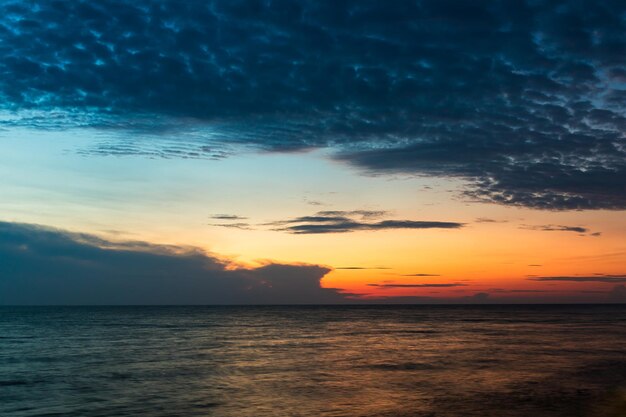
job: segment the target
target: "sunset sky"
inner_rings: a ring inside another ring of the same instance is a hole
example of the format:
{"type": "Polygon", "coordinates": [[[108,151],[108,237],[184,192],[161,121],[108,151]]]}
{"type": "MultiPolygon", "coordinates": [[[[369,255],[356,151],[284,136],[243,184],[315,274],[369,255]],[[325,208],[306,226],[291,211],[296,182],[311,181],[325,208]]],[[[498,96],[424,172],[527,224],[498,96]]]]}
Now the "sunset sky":
{"type": "Polygon", "coordinates": [[[3,1],[0,9],[0,304],[216,304],[377,302],[382,303],[473,303],[624,302],[626,296],[626,4],[621,1],[586,2],[498,1],[203,1],[3,1]]]}

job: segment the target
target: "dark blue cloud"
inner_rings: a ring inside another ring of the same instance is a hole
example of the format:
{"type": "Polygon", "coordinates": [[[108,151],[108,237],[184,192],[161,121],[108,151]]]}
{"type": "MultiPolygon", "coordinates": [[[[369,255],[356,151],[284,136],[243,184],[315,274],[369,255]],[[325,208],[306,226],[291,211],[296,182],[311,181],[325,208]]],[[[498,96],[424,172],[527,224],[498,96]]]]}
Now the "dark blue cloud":
{"type": "Polygon", "coordinates": [[[255,268],[233,268],[226,261],[206,254],[198,249],[155,245],[139,242],[112,243],[90,235],[72,233],[31,225],[0,222],[0,304],[275,304],[318,304],[346,302],[348,294],[342,294],[336,290],[320,288],[320,279],[331,269],[314,265],[290,265],[273,263],[255,268]]]}
{"type": "Polygon", "coordinates": [[[97,145],[87,153],[220,159],[228,155],[233,143],[276,152],[330,146],[338,159],[370,171],[411,173],[457,178],[467,181],[466,198],[543,209],[626,209],[626,117],[626,3],[618,0],[542,1],[338,1],[237,0],[196,2],[99,0],[66,2],[65,1],[2,2],[0,13],[0,107],[15,114],[2,124],[52,128],[89,126],[112,132],[135,132],[97,145]],[[160,138],[173,138],[164,145],[160,138]]]}

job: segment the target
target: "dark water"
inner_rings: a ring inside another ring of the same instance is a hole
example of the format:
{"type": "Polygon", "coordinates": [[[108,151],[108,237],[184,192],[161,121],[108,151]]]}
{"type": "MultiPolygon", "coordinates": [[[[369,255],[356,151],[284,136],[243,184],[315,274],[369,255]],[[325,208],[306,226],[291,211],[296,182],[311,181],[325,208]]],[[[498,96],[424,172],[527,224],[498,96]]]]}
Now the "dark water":
{"type": "Polygon", "coordinates": [[[0,416],[233,416],[533,416],[626,416],[626,306],[429,307],[200,307],[0,308],[0,416]]]}

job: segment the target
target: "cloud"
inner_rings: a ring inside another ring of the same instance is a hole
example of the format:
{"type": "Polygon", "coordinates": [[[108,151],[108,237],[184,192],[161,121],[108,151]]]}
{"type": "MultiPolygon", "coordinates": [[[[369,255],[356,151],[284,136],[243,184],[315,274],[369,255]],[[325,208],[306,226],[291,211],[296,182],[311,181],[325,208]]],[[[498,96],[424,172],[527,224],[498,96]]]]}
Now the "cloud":
{"type": "Polygon", "coordinates": [[[371,287],[390,288],[427,288],[431,287],[435,288],[444,287],[460,287],[467,286],[466,284],[456,283],[431,283],[427,284],[366,284],[371,287]]]}
{"type": "Polygon", "coordinates": [[[556,231],[573,232],[581,234],[585,234],[589,232],[589,229],[584,227],[576,226],[551,225],[550,225],[526,225],[519,227],[522,229],[542,231],[556,231]]]}
{"type": "Polygon", "coordinates": [[[209,226],[220,227],[231,228],[245,230],[253,230],[253,229],[249,223],[238,222],[236,223],[219,223],[209,224],[209,226]]]}
{"type": "Polygon", "coordinates": [[[240,220],[245,220],[248,218],[242,216],[227,214],[217,214],[209,217],[212,219],[226,221],[229,223],[215,223],[209,224],[209,226],[229,228],[244,230],[254,230],[250,223],[243,222],[234,222],[240,220]]]}
{"type": "Polygon", "coordinates": [[[0,304],[308,304],[345,303],[350,295],[331,289],[321,288],[320,279],[331,270],[323,266],[299,264],[295,265],[272,263],[253,268],[237,267],[227,261],[205,253],[196,248],[155,245],[143,242],[110,242],[91,235],[74,233],[32,225],[0,222],[0,304]]]}
{"type": "Polygon", "coordinates": [[[385,216],[392,214],[388,211],[384,210],[355,210],[347,211],[329,210],[324,211],[320,211],[316,214],[320,216],[330,217],[335,216],[358,217],[362,219],[378,219],[385,216]]]}
{"type": "Polygon", "coordinates": [[[106,134],[84,153],[218,159],[228,156],[236,145],[271,151],[293,151],[323,147],[331,149],[335,159],[377,173],[404,173],[461,179],[468,185],[463,193],[467,199],[549,210],[626,208],[626,124],[623,69],[626,55],[626,5],[620,0],[567,2],[505,1],[471,3],[434,0],[381,2],[377,1],[207,1],[203,2],[102,0],[62,2],[36,2],[4,1],[0,6],[0,110],[2,127],[23,126],[42,129],[93,127],[106,134]]]}
{"type": "Polygon", "coordinates": [[[336,267],[333,269],[338,270],[389,270],[393,268],[388,267],[369,267],[349,266],[344,266],[342,267],[336,267]]]}
{"type": "Polygon", "coordinates": [[[374,223],[361,223],[350,221],[335,221],[324,224],[314,223],[306,223],[294,225],[283,228],[277,230],[285,231],[296,234],[310,234],[341,233],[366,230],[372,231],[375,230],[401,229],[428,229],[432,228],[455,229],[462,227],[462,223],[449,222],[427,221],[395,220],[388,220],[374,223]]]}
{"type": "Polygon", "coordinates": [[[404,274],[401,276],[414,277],[435,277],[440,276],[440,274],[436,274],[420,273],[415,273],[413,274],[404,274]]]}
{"type": "Polygon", "coordinates": [[[609,300],[613,302],[622,303],[626,303],[626,287],[623,285],[616,285],[609,293],[609,300]]]}
{"type": "MultiPolygon", "coordinates": [[[[134,241],[111,241],[88,234],[74,233],[36,225],[0,222],[0,305],[31,305],[54,304],[71,305],[188,304],[325,304],[348,303],[454,303],[458,304],[492,302],[487,292],[455,297],[399,297],[343,293],[339,290],[320,287],[320,281],[331,269],[320,265],[268,263],[257,267],[243,267],[194,247],[158,245],[134,241]]],[[[626,282],[626,275],[594,275],[585,277],[538,277],[538,281],[563,281],[621,283],[626,282]]],[[[392,288],[463,288],[469,286],[462,283],[441,283],[407,284],[382,283],[369,285],[382,291],[392,288]]],[[[616,285],[612,290],[604,293],[607,301],[622,302],[624,292],[623,285],[616,285]]],[[[506,298],[507,302],[532,302],[537,300],[527,298],[506,298]]],[[[512,293],[539,293],[539,290],[507,290],[512,293]]],[[[554,302],[566,302],[571,299],[559,297],[550,300],[554,302]]]]}
{"type": "Polygon", "coordinates": [[[498,220],[489,218],[479,217],[481,218],[476,218],[475,221],[477,223],[505,223],[509,221],[507,220],[498,220]]]}
{"type": "Polygon", "coordinates": [[[482,303],[487,301],[490,296],[490,294],[485,292],[479,292],[471,296],[465,297],[466,301],[471,302],[482,303]]]}
{"type": "Polygon", "coordinates": [[[594,282],[613,283],[617,283],[626,282],[626,275],[595,275],[593,276],[554,276],[538,277],[528,278],[529,280],[538,281],[554,281],[577,282],[594,282]]]}
{"type": "Polygon", "coordinates": [[[222,220],[245,220],[248,218],[236,215],[224,214],[217,214],[210,217],[211,219],[222,220]]]}
{"type": "Polygon", "coordinates": [[[453,229],[457,229],[463,227],[464,223],[453,222],[431,221],[397,220],[386,219],[377,221],[372,221],[369,219],[378,219],[388,212],[382,211],[372,212],[366,211],[359,210],[355,211],[322,211],[310,216],[303,216],[269,223],[270,226],[276,226],[275,230],[296,234],[310,234],[343,233],[358,231],[369,231],[395,229],[428,229],[432,228],[453,229]]]}

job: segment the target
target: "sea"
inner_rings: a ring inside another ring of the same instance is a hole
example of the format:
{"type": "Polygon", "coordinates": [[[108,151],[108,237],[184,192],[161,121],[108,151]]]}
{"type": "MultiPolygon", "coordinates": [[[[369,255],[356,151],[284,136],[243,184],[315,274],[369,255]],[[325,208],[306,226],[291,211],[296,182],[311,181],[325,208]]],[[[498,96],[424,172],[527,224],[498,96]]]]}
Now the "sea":
{"type": "Polygon", "coordinates": [[[626,417],[626,305],[424,306],[237,306],[89,307],[0,307],[0,417],[61,416],[116,417],[131,416],[214,416],[219,417],[342,416],[577,417],[626,417]]]}

